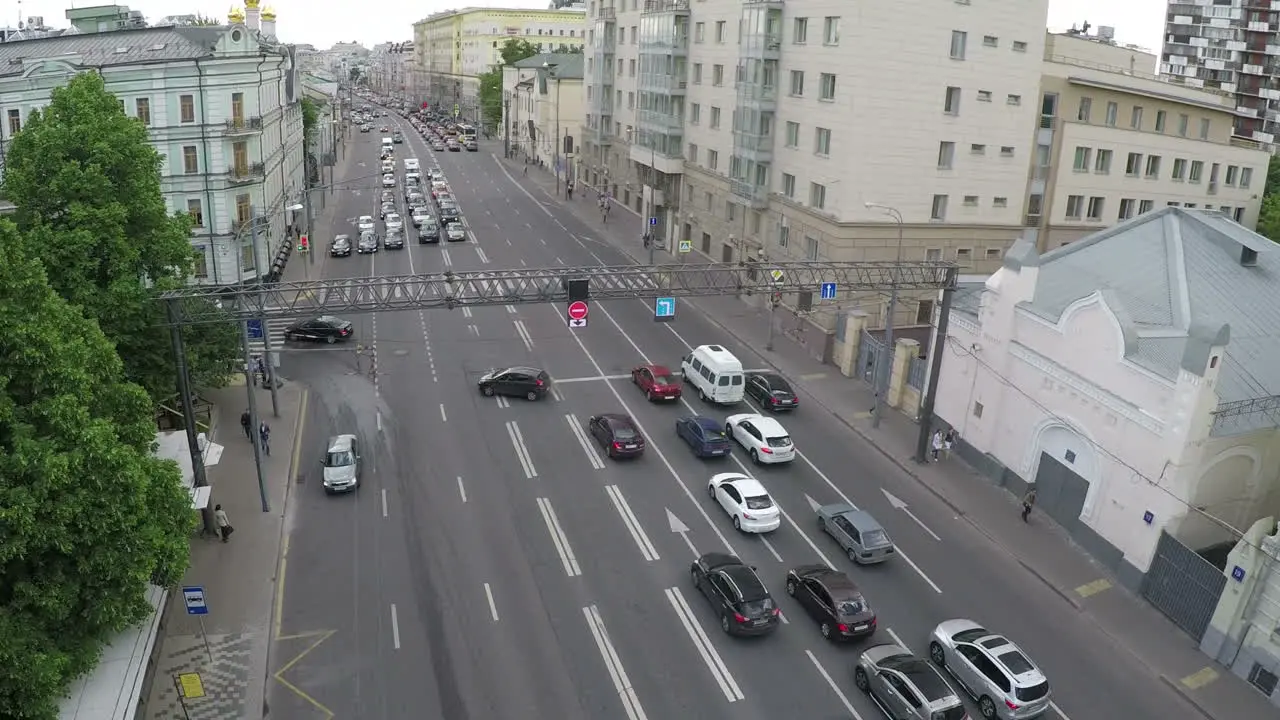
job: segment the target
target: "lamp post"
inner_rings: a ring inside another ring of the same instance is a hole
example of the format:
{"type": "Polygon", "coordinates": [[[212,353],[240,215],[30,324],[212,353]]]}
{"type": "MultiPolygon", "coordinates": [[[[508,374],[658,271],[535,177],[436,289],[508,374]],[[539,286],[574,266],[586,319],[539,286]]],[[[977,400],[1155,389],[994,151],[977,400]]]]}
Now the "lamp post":
{"type": "Polygon", "coordinates": [[[544,62],[543,67],[551,78],[555,80],[555,132],[553,144],[553,169],[556,179],[556,188],[557,196],[561,196],[561,180],[559,160],[560,156],[560,80],[556,71],[558,66],[556,63],[544,62]]]}
{"type": "MultiPolygon", "coordinates": [[[[642,237],[645,241],[649,252],[649,266],[655,265],[656,243],[650,232],[649,216],[653,209],[653,205],[646,196],[646,187],[652,187],[646,184],[643,175],[640,179],[642,206],[641,218],[642,228],[642,237]]],[[[652,185],[653,176],[656,172],[656,151],[650,138],[649,148],[651,153],[649,169],[649,180],[652,185]]],[[[628,129],[629,139],[631,143],[645,144],[641,131],[637,128],[628,129]]]]}
{"type": "Polygon", "coordinates": [[[894,351],[894,314],[896,309],[898,294],[898,273],[902,258],[903,236],[903,218],[899,210],[893,207],[877,203],[867,202],[865,208],[878,210],[892,217],[897,224],[897,244],[895,265],[891,273],[891,289],[888,310],[885,321],[884,342],[883,349],[889,353],[887,361],[881,353],[877,355],[875,386],[875,398],[872,417],[872,428],[879,428],[887,393],[890,369],[894,351]]]}

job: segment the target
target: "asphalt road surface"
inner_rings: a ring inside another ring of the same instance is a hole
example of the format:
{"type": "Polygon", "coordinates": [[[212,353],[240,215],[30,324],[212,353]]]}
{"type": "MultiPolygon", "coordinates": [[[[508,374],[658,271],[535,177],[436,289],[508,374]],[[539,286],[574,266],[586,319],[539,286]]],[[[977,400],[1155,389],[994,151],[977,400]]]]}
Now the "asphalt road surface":
{"type": "MultiPolygon", "coordinates": [[[[526,718],[651,720],[879,717],[879,712],[851,683],[859,647],[895,640],[924,655],[930,630],[941,620],[966,616],[1014,639],[1046,671],[1054,690],[1051,718],[1086,720],[1190,717],[1192,711],[1085,619],[1063,611],[1061,600],[833,418],[811,405],[781,418],[801,452],[789,466],[757,468],[694,458],[674,434],[674,419],[694,412],[720,418],[734,411],[704,406],[695,398],[668,405],[649,404],[628,380],[629,369],[646,361],[677,367],[691,345],[723,343],[750,368],[764,368],[762,360],[682,303],[674,323],[655,323],[651,301],[592,302],[587,329],[567,329],[564,306],[532,305],[389,313],[354,318],[360,343],[376,348],[376,379],[349,348],[290,349],[282,372],[311,386],[313,410],[303,448],[304,481],[294,494],[281,632],[334,631],[286,673],[301,694],[274,687],[272,717],[479,720],[526,718]],[[694,554],[727,549],[756,567],[786,613],[787,623],[771,637],[741,640],[724,636],[707,604],[688,582],[694,554]],[[880,629],[870,643],[832,646],[783,590],[787,568],[820,561],[850,572],[879,614],[880,629]],[[832,540],[817,532],[811,506],[844,500],[871,512],[890,532],[902,554],[884,566],[853,568],[832,540]],[[766,538],[739,535],[705,492],[711,474],[742,469],[762,480],[785,511],[782,528],[766,538]],[[325,497],[319,485],[319,461],[329,434],[354,431],[364,440],[365,484],[351,496],[325,497]],[[611,462],[578,435],[588,416],[623,411],[637,420],[650,443],[644,458],[611,462]],[[539,365],[556,378],[555,392],[543,402],[485,399],[475,390],[477,376],[494,366],[539,365]]],[[[628,264],[618,253],[486,152],[432,153],[407,123],[395,118],[407,138],[396,154],[443,168],[467,221],[469,240],[323,261],[325,278],[509,268],[628,264]]],[[[358,178],[340,199],[337,218],[376,213],[378,188],[358,178]]],[[[358,134],[349,149],[367,164],[353,175],[375,174],[380,133],[358,134]]],[[[277,643],[275,667],[307,646],[300,640],[277,643]]]]}

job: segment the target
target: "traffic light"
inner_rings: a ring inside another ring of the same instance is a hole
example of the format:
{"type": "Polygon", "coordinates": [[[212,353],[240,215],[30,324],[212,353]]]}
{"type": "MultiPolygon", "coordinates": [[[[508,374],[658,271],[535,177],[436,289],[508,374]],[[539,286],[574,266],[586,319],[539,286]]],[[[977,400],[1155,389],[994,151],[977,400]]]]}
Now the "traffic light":
{"type": "Polygon", "coordinates": [[[304,234],[300,236],[298,247],[298,252],[305,253],[309,252],[309,240],[308,236],[304,234]]]}
{"type": "Polygon", "coordinates": [[[428,109],[428,102],[424,100],[421,104],[421,108],[424,110],[428,109]]]}

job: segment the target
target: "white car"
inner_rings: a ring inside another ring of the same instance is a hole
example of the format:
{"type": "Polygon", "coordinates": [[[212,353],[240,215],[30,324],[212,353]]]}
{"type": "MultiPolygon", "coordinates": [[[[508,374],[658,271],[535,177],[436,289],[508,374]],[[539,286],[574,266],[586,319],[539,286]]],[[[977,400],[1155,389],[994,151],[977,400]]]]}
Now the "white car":
{"type": "Polygon", "coordinates": [[[762,484],[758,480],[739,473],[720,473],[711,478],[708,487],[709,494],[731,518],[735,529],[748,533],[767,533],[775,531],[780,527],[781,515],[779,508],[762,484]]]}
{"type": "Polygon", "coordinates": [[[423,223],[430,215],[429,211],[424,207],[416,207],[412,213],[412,222],[415,227],[421,227],[423,223]]]}
{"type": "Polygon", "coordinates": [[[459,223],[450,223],[447,228],[446,232],[448,242],[459,242],[466,241],[467,237],[465,229],[459,223]]]}
{"type": "Polygon", "coordinates": [[[383,187],[394,187],[396,183],[395,175],[391,173],[383,174],[382,183],[383,187]]]}
{"type": "Polygon", "coordinates": [[[388,232],[397,231],[397,230],[402,231],[404,227],[404,223],[402,217],[396,212],[386,214],[384,221],[388,232]]]}
{"type": "Polygon", "coordinates": [[[755,464],[771,464],[789,462],[795,459],[795,449],[788,433],[778,421],[772,418],[757,414],[737,414],[726,418],[726,432],[747,451],[755,464]]]}
{"type": "Polygon", "coordinates": [[[365,232],[371,232],[375,230],[375,222],[372,216],[367,215],[363,215],[358,217],[357,226],[357,230],[362,233],[365,232]]]}

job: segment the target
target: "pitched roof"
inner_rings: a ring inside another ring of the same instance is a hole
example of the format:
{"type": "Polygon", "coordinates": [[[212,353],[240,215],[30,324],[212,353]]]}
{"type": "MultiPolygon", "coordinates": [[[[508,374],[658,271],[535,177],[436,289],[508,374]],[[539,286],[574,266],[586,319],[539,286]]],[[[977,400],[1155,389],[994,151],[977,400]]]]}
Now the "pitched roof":
{"type": "Polygon", "coordinates": [[[79,64],[88,67],[98,67],[194,59],[211,55],[218,41],[227,30],[227,26],[210,26],[206,27],[153,27],[96,33],[64,33],[54,36],[0,43],[0,77],[22,75],[23,61],[41,59],[55,60],[60,56],[79,56],[79,64]]]}
{"type": "MultiPolygon", "coordinates": [[[[1209,345],[1225,341],[1227,351],[1216,389],[1221,403],[1280,395],[1280,260],[1280,246],[1217,213],[1170,207],[1140,216],[1038,257],[1034,253],[1019,255],[1021,264],[1040,268],[1034,298],[1023,307],[1054,322],[1074,302],[1101,290],[1126,334],[1126,356],[1134,362],[1167,378],[1175,378],[1181,367],[1201,373],[1209,345]]],[[[1270,424],[1266,417],[1258,417],[1257,422],[1270,424]]]]}
{"type": "Polygon", "coordinates": [[[516,62],[512,66],[520,68],[532,68],[541,69],[546,64],[555,65],[555,75],[561,79],[582,79],[584,75],[584,55],[580,53],[541,53],[516,62]]]}

